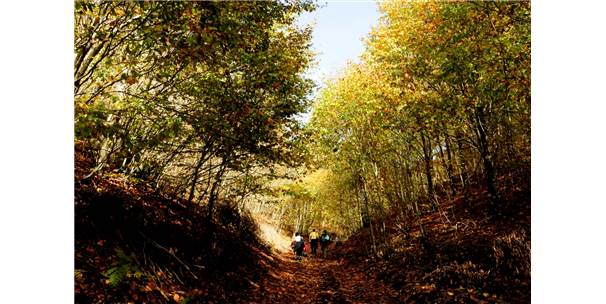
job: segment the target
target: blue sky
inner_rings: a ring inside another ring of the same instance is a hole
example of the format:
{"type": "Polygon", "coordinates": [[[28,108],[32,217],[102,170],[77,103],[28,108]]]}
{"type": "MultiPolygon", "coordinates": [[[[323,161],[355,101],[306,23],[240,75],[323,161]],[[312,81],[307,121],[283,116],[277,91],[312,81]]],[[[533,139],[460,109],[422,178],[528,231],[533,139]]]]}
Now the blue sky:
{"type": "Polygon", "coordinates": [[[370,31],[372,26],[377,24],[379,16],[377,5],[374,1],[324,1],[319,3],[320,7],[316,11],[302,15],[299,19],[299,24],[313,24],[313,50],[318,53],[316,57],[317,65],[309,71],[311,78],[318,82],[325,78],[329,77],[345,66],[348,60],[357,61],[358,56],[363,52],[364,48],[362,40],[370,31]]]}
{"type": "MultiPolygon", "coordinates": [[[[316,65],[309,72],[309,76],[321,87],[323,80],[332,76],[346,65],[349,60],[358,62],[358,57],[364,50],[363,38],[367,36],[373,26],[378,23],[379,15],[377,4],[373,1],[322,1],[317,3],[321,6],[313,12],[303,14],[298,20],[300,25],[313,25],[312,49],[316,54],[316,65]]],[[[304,122],[308,121],[310,114],[306,113],[300,117],[304,122]]]]}

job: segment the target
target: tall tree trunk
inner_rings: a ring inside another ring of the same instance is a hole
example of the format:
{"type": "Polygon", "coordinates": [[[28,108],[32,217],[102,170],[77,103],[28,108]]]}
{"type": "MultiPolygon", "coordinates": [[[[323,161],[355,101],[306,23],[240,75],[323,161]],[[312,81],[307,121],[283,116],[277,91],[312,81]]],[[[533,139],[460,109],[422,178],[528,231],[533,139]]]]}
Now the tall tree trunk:
{"type": "Polygon", "coordinates": [[[463,192],[464,204],[466,204],[469,197],[468,177],[467,170],[467,162],[465,158],[464,151],[465,148],[463,136],[461,131],[456,131],[456,139],[458,154],[457,152],[460,165],[459,170],[460,168],[459,174],[461,181],[461,185],[463,192]]]}
{"type": "MultiPolygon", "coordinates": [[[[446,170],[448,175],[450,186],[451,194],[452,196],[456,195],[456,190],[454,173],[452,163],[451,147],[449,141],[448,134],[445,134],[444,139],[445,146],[446,150],[447,160],[445,161],[446,165],[446,170]]],[[[441,149],[440,147],[440,151],[443,156],[443,154],[442,147],[441,149]]]]}
{"type": "Polygon", "coordinates": [[[227,166],[227,159],[223,159],[221,163],[215,176],[215,178],[210,191],[210,196],[208,201],[207,210],[207,218],[209,222],[212,222],[212,218],[213,212],[216,204],[219,188],[220,183],[221,185],[223,175],[227,166]]]}
{"type": "MultiPolygon", "coordinates": [[[[415,191],[414,184],[413,175],[411,171],[410,166],[408,162],[404,162],[404,166],[405,172],[406,182],[402,185],[408,205],[409,205],[411,210],[415,213],[419,213],[417,200],[417,196],[415,191]]],[[[402,179],[401,182],[405,182],[402,179]]]]}
{"type": "Polygon", "coordinates": [[[513,126],[511,122],[511,116],[508,114],[506,122],[504,125],[504,131],[506,139],[506,146],[508,162],[507,167],[508,173],[508,177],[506,180],[508,183],[508,187],[505,189],[512,189],[515,184],[515,178],[518,172],[518,168],[521,168],[518,164],[518,159],[515,150],[515,144],[513,132],[513,126]]]}
{"type": "Polygon", "coordinates": [[[484,178],[488,193],[490,206],[493,213],[496,213],[498,201],[498,193],[495,184],[495,171],[487,137],[485,118],[484,110],[479,106],[476,110],[476,126],[479,146],[479,150],[484,170],[484,178]]]}
{"type": "Polygon", "coordinates": [[[369,214],[368,197],[366,191],[365,183],[364,179],[362,175],[358,175],[359,181],[359,191],[361,192],[362,196],[362,202],[363,202],[361,210],[362,225],[363,228],[368,228],[370,224],[369,214]]]}
{"type": "Polygon", "coordinates": [[[435,210],[437,203],[435,199],[435,192],[432,175],[431,168],[431,156],[432,152],[431,147],[431,143],[427,137],[426,139],[425,133],[421,131],[421,136],[424,159],[426,179],[427,179],[427,187],[428,185],[427,193],[433,209],[435,210]]]}
{"type": "Polygon", "coordinates": [[[366,221],[365,225],[363,225],[364,228],[368,228],[370,229],[371,241],[371,252],[376,258],[376,240],[374,232],[374,228],[371,220],[369,214],[369,199],[367,190],[366,183],[361,174],[360,177],[360,181],[362,185],[362,190],[364,202],[364,212],[366,216],[366,221]]]}
{"type": "Polygon", "coordinates": [[[202,166],[204,163],[205,157],[205,153],[201,153],[193,173],[192,181],[187,201],[188,206],[191,206],[192,201],[194,197],[195,192],[195,188],[197,184],[198,179],[200,170],[202,166]]]}

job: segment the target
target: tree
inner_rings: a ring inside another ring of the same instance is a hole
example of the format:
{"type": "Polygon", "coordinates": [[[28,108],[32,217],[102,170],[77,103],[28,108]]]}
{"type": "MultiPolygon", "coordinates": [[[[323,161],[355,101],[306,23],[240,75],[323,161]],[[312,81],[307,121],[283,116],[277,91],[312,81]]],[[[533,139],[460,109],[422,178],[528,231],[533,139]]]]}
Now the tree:
{"type": "Polygon", "coordinates": [[[328,170],[330,178],[324,180],[333,186],[318,186],[320,196],[329,197],[329,193],[339,193],[339,198],[329,199],[339,211],[330,209],[334,217],[343,211],[357,214],[341,225],[358,228],[368,226],[372,239],[371,250],[376,253],[381,244],[382,232],[380,222],[389,214],[397,214],[405,223],[407,218],[416,218],[429,209],[439,209],[438,196],[467,195],[473,181],[479,178],[489,194],[493,214],[498,215],[505,200],[500,193],[508,186],[528,182],[520,179],[527,175],[529,169],[529,77],[530,65],[529,2],[503,3],[471,2],[467,3],[394,1],[380,4],[381,19],[366,41],[366,50],[359,63],[351,63],[335,78],[327,82],[314,104],[312,117],[307,127],[310,162],[316,170],[328,170]]]}
{"type": "Polygon", "coordinates": [[[207,202],[210,217],[222,189],[222,183],[227,172],[249,168],[251,164],[268,164],[288,161],[292,144],[299,127],[294,117],[308,106],[307,96],[312,84],[302,74],[311,61],[310,42],[310,28],[298,28],[294,23],[297,14],[314,9],[314,5],[307,1],[262,3],[252,2],[75,2],[75,68],[76,140],[95,156],[96,162],[90,173],[103,175],[113,171],[154,182],[159,187],[185,197],[192,202],[207,202]]]}

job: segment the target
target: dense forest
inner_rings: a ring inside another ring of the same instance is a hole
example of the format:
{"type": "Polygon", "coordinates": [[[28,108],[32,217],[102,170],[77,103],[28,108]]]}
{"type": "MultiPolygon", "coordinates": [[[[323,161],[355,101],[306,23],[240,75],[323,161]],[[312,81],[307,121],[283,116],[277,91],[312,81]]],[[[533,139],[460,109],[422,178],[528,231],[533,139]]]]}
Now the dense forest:
{"type": "Polygon", "coordinates": [[[298,25],[297,17],[318,7],[311,1],[216,2],[78,1],[74,9],[75,201],[75,298],[77,303],[380,303],[530,303],[530,2],[490,2],[390,1],[378,3],[381,19],[364,41],[365,51],[325,83],[314,83],[306,73],[315,62],[311,46],[312,28],[298,25]],[[325,260],[311,255],[301,262],[293,261],[288,245],[295,231],[307,236],[312,229],[328,230],[334,239],[325,260]],[[290,292],[296,287],[312,291],[304,298],[290,292]]]}

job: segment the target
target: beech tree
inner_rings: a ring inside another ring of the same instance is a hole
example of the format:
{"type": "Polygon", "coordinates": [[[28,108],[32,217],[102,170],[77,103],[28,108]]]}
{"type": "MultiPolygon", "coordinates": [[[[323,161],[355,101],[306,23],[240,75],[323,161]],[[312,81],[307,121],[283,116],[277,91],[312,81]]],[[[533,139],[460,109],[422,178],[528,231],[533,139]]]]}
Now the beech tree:
{"type": "Polygon", "coordinates": [[[92,1],[75,3],[75,60],[74,77],[76,141],[94,156],[96,161],[90,175],[117,172],[154,182],[157,187],[185,198],[193,203],[206,202],[210,215],[221,191],[225,190],[222,184],[230,171],[246,171],[252,167],[292,161],[291,145],[301,125],[294,117],[308,106],[307,96],[313,84],[303,74],[311,60],[309,28],[300,28],[293,22],[300,12],[314,10],[314,5],[307,1],[277,2],[125,2],[92,1]]]}

